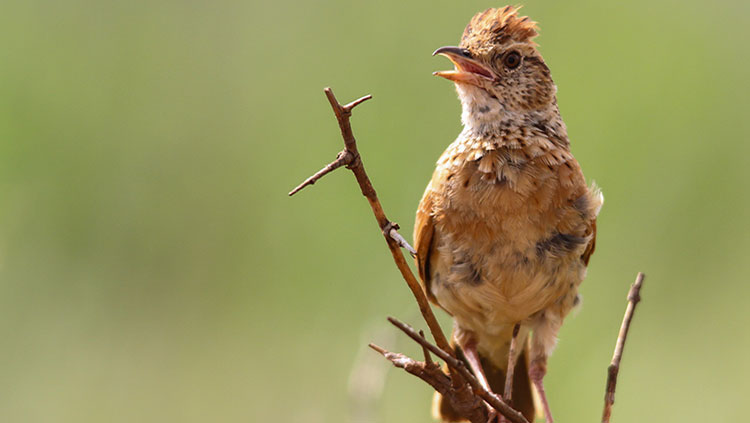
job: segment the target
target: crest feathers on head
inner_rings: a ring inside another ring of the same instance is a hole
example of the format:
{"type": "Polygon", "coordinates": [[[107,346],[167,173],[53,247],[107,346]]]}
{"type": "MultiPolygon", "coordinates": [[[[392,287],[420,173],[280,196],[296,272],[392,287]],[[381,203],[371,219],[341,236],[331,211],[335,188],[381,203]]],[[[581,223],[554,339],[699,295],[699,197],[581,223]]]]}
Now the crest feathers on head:
{"type": "Polygon", "coordinates": [[[488,9],[475,15],[465,29],[461,42],[461,47],[468,47],[474,45],[501,44],[511,40],[518,42],[528,42],[538,35],[536,23],[527,17],[522,17],[518,16],[519,7],[507,6],[499,9],[492,8],[488,9]]]}

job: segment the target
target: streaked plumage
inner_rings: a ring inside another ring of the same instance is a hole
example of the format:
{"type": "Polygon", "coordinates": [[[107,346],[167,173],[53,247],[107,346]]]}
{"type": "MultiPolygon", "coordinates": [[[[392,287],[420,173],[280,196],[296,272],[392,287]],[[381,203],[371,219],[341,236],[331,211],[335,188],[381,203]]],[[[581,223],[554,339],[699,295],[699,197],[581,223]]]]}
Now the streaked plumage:
{"type": "Polygon", "coordinates": [[[436,73],[454,81],[462,104],[463,131],[441,156],[418,209],[415,228],[415,238],[420,276],[430,299],[451,314],[455,320],[454,340],[462,347],[473,337],[482,360],[504,373],[508,360],[508,349],[514,324],[521,323],[520,339],[523,343],[532,331],[526,353],[532,365],[544,365],[556,342],[556,335],[564,318],[578,301],[577,292],[595,245],[596,218],[604,199],[596,188],[587,186],[580,167],[570,151],[566,128],[560,116],[555,96],[556,89],[547,67],[532,40],[536,35],[536,24],[525,17],[519,17],[515,9],[507,7],[502,9],[490,9],[475,16],[465,30],[459,48],[444,48],[458,70],[436,73]]]}

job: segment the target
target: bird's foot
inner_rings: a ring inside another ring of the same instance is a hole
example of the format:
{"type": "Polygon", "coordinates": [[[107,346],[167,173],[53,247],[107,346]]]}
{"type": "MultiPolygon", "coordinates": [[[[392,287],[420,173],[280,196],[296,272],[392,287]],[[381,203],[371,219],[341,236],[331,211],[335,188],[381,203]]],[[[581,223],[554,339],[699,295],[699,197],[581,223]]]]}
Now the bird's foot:
{"type": "Polygon", "coordinates": [[[490,423],[507,423],[507,421],[503,415],[502,415],[489,404],[485,402],[485,405],[488,411],[488,418],[487,422],[490,423]]]}
{"type": "MultiPolygon", "coordinates": [[[[509,423],[508,419],[497,411],[495,408],[485,401],[484,404],[488,411],[488,423],[509,423]]],[[[502,396],[498,395],[491,391],[488,391],[497,398],[502,401],[502,396]]]]}
{"type": "Polygon", "coordinates": [[[544,388],[543,383],[543,379],[546,373],[546,358],[536,359],[532,360],[528,373],[531,380],[536,389],[543,408],[546,423],[554,423],[553,419],[544,388]]]}

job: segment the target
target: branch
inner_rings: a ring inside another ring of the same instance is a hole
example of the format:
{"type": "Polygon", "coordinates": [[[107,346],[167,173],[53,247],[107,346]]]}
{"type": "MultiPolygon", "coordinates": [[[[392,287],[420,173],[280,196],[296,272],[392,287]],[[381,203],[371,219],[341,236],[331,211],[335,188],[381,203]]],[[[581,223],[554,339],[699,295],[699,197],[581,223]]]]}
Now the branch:
{"type": "MultiPolygon", "coordinates": [[[[364,168],[351,127],[350,120],[352,109],[363,102],[370,99],[369,94],[342,107],[329,87],[324,90],[338,122],[345,146],[336,159],[290,192],[290,196],[311,185],[327,174],[344,165],[353,172],[362,193],[368,201],[379,226],[384,236],[395,263],[417,302],[421,313],[436,343],[441,350],[448,353],[452,358],[455,354],[443,332],[430,306],[424,291],[409,267],[399,247],[407,249],[413,256],[417,252],[397,233],[398,225],[387,218],[373,186],[364,168]]],[[[469,402],[477,399],[468,388],[461,375],[451,367],[450,374],[451,389],[449,398],[453,400],[453,404],[469,402]]],[[[481,406],[477,409],[485,410],[481,406]]]]}
{"type": "Polygon", "coordinates": [[[446,362],[448,366],[458,372],[469,384],[473,389],[474,393],[480,397],[494,408],[500,413],[515,423],[528,423],[524,416],[519,412],[515,410],[497,396],[483,388],[480,383],[476,378],[466,367],[463,362],[457,359],[447,352],[432,344],[421,336],[410,326],[392,317],[388,317],[388,321],[398,328],[416,342],[433,353],[446,362]]]}
{"type": "MultiPolygon", "coordinates": [[[[423,344],[422,347],[424,359],[425,364],[430,364],[432,363],[432,359],[430,355],[429,351],[423,344]]],[[[419,329],[419,334],[422,339],[426,341],[426,339],[423,331],[419,329]]]]}
{"type": "Polygon", "coordinates": [[[345,145],[344,150],[339,153],[336,159],[290,192],[290,196],[311,185],[327,174],[344,165],[354,173],[363,195],[367,198],[379,226],[383,233],[396,265],[416,299],[420,310],[437,345],[445,351],[452,351],[423,291],[421,286],[412,272],[399,248],[403,245],[411,254],[415,254],[414,249],[397,233],[398,225],[388,220],[370,180],[364,168],[350,124],[350,119],[353,108],[372,97],[368,95],[343,106],[338,102],[330,87],[324,90],[337,119],[345,145]]]}
{"type": "Polygon", "coordinates": [[[615,394],[616,384],[625,343],[627,338],[631,322],[637,305],[640,301],[640,291],[645,275],[639,272],[634,283],[632,284],[628,294],[628,303],[618,336],[613,357],[610,365],[608,368],[608,375],[605,394],[605,401],[602,419],[602,423],[609,423],[612,409],[615,399],[615,394]]]}
{"type": "Polygon", "coordinates": [[[348,165],[353,161],[353,156],[349,152],[343,151],[340,152],[335,160],[307,179],[301,184],[289,192],[288,196],[292,196],[307,186],[312,185],[327,174],[344,165],[348,165]]]}
{"type": "Polygon", "coordinates": [[[396,367],[401,368],[432,386],[434,390],[445,396],[454,400],[453,404],[455,409],[468,419],[471,423],[487,423],[489,417],[487,410],[476,396],[470,395],[462,401],[457,401],[455,394],[452,390],[452,382],[448,376],[444,373],[436,363],[419,362],[403,354],[390,352],[377,345],[370,343],[368,346],[382,355],[396,367]]]}

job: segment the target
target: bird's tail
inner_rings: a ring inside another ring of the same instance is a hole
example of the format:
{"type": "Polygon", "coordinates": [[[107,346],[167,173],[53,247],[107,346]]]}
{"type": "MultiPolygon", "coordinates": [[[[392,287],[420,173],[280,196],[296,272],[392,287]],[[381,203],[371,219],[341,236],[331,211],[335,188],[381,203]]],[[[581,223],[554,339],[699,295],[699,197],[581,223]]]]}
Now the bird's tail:
{"type": "MultiPolygon", "coordinates": [[[[533,421],[535,417],[535,402],[532,385],[528,373],[528,360],[529,352],[527,343],[523,342],[524,347],[517,360],[513,377],[512,400],[511,406],[522,413],[528,421],[533,421]]],[[[492,390],[501,396],[504,390],[505,380],[505,371],[493,365],[490,360],[480,356],[482,367],[492,390]]],[[[467,421],[454,410],[449,402],[436,392],[433,401],[433,416],[445,422],[454,422],[467,421]]],[[[457,356],[469,367],[461,349],[454,344],[457,356]]]]}

